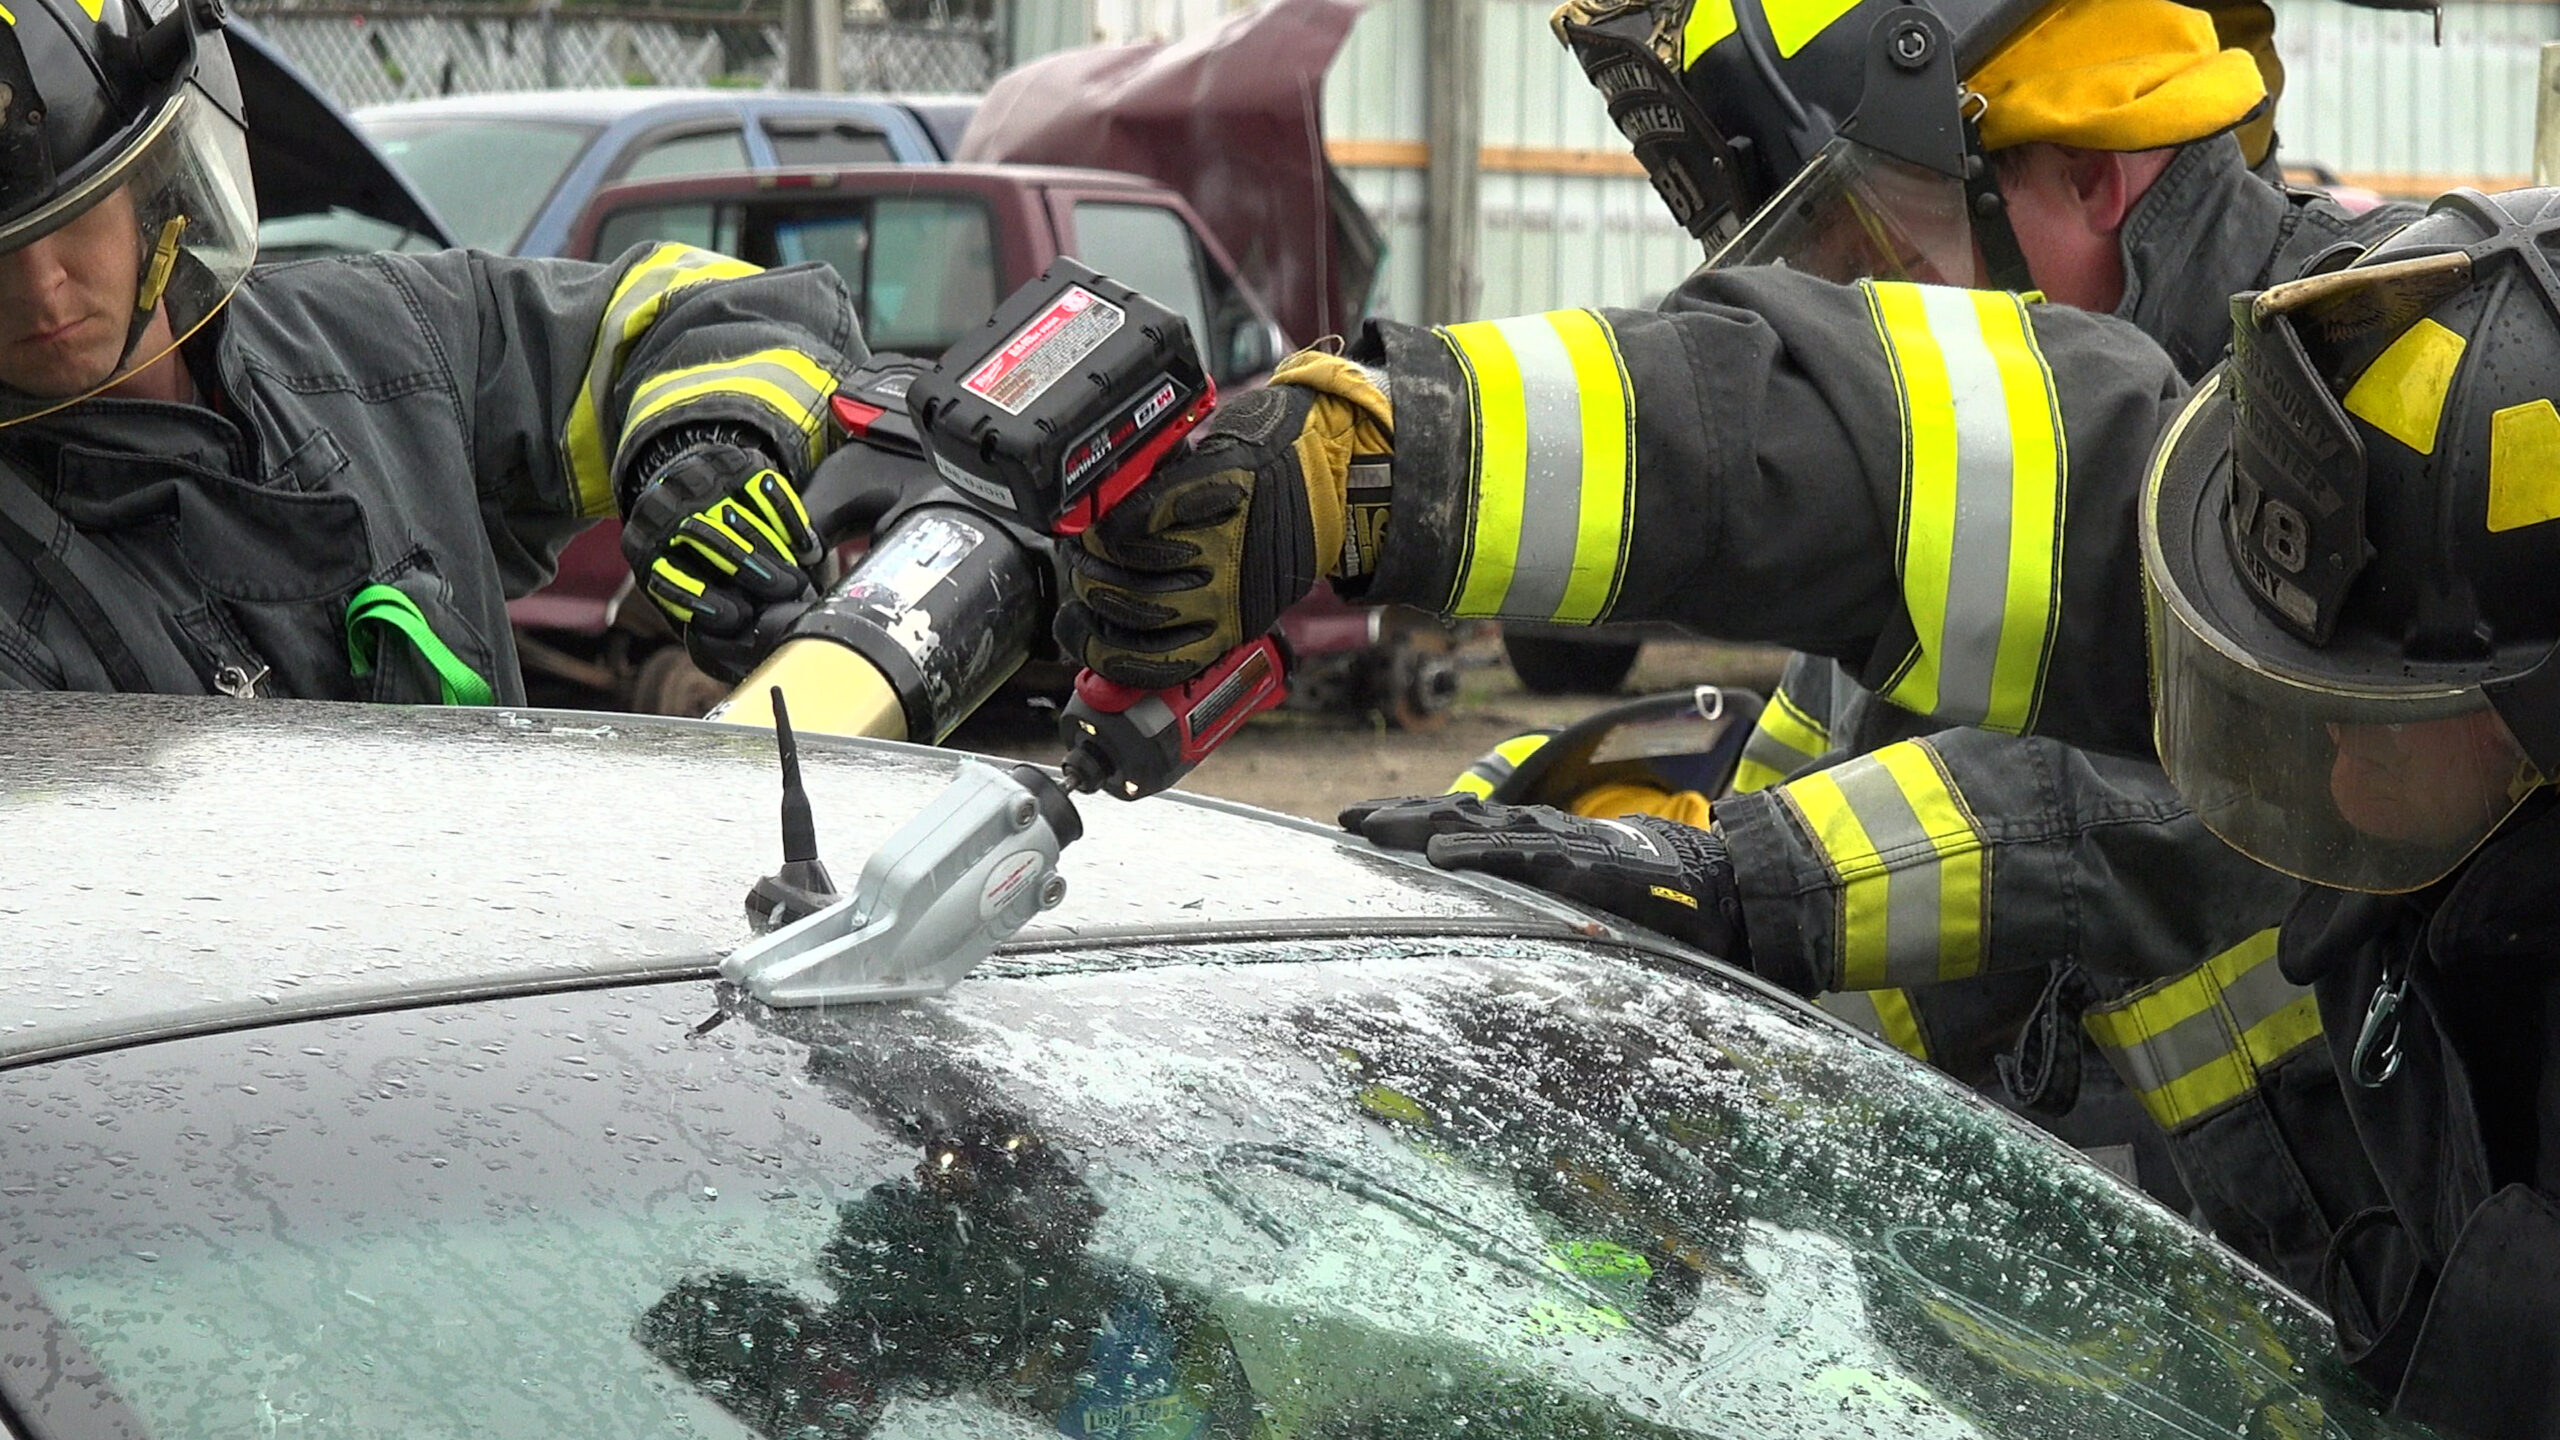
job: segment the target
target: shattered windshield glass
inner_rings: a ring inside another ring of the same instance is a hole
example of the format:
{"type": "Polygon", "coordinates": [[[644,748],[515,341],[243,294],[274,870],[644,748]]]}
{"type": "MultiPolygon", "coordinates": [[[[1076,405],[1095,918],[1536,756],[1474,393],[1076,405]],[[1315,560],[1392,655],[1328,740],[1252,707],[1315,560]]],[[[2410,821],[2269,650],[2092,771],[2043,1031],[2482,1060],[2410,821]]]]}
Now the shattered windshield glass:
{"type": "Polygon", "coordinates": [[[2331,1359],[2318,1318],[2128,1192],[1899,1059],[1723,983],[1573,944],[1454,940],[1166,947],[1003,961],[943,1000],[823,1012],[764,1012],[699,982],[565,994],[281,1025],[0,1073],[14,1164],[0,1191],[0,1246],[31,1291],[8,1308],[51,1317],[158,1436],[527,1435],[1262,1437],[2351,1437],[2396,1435],[2331,1359]]]}

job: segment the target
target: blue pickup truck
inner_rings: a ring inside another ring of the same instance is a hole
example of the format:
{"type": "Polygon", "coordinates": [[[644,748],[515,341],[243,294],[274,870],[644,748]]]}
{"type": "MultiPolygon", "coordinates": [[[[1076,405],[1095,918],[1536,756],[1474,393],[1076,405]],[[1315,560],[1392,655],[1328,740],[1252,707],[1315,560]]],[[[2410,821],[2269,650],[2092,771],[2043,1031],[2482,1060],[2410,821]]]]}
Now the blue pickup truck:
{"type": "Polygon", "coordinates": [[[433,206],[462,246],[543,257],[564,253],[572,224],[596,189],[617,182],[787,166],[939,162],[950,158],[975,102],[971,97],[882,98],[803,93],[637,88],[492,94],[396,103],[357,110],[354,122],[433,206]]]}

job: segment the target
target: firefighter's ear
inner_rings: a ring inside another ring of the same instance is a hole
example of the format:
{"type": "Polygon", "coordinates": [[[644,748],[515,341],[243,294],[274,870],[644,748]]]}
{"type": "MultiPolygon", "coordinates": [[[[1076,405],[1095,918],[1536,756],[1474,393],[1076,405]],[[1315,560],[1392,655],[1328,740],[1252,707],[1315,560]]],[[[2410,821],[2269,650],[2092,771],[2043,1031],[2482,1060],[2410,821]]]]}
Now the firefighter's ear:
{"type": "Polygon", "coordinates": [[[2091,233],[2113,236],[2174,155],[2174,150],[2121,152],[2054,146],[2057,178],[2068,190],[2091,233]]]}

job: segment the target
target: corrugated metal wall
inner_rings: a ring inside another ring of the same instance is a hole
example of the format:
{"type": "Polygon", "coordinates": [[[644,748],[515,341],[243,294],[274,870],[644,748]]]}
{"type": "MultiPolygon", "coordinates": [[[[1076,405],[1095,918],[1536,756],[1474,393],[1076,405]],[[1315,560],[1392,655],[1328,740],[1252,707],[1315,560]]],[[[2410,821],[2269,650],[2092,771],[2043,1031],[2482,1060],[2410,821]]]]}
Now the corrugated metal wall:
{"type": "MultiPolygon", "coordinates": [[[[1669,219],[1606,117],[1600,98],[1546,25],[1555,0],[1485,0],[1484,144],[1488,153],[1480,182],[1477,314],[1511,314],[1578,305],[1648,305],[1686,276],[1699,260],[1698,246],[1669,219]]],[[[1420,307],[1423,183],[1418,146],[1425,133],[1422,68],[1426,45],[1421,0],[1373,0],[1327,80],[1326,130],[1358,193],[1388,234],[1392,253],[1379,310],[1398,319],[1415,316],[1420,307]]]]}
{"type": "MultiPolygon", "coordinates": [[[[2518,182],[2530,172],[2540,45],[2560,38],[2560,4],[2549,0],[2449,0],[2440,48],[2427,15],[2364,9],[2335,0],[2273,0],[2289,80],[2279,119],[2283,153],[2289,161],[2322,163],[2352,181],[2404,193],[2430,193],[2456,183],[2518,182]]],[[[1554,0],[1485,0],[1484,140],[1477,313],[1504,314],[1583,304],[1646,305],[1685,277],[1699,255],[1639,177],[1594,92],[1545,25],[1554,0]]],[[[1427,47],[1421,0],[1373,0],[1327,81],[1327,130],[1356,190],[1388,234],[1391,252],[1380,309],[1399,318],[1417,314],[1421,295],[1423,59],[1427,47]]],[[[1044,33],[1062,35],[1086,25],[1114,40],[1180,36],[1219,21],[1239,0],[1020,0],[1024,14],[1041,13],[1044,33]]]]}
{"type": "Polygon", "coordinates": [[[2437,48],[2427,15],[2362,9],[2333,0],[2272,0],[2278,16],[2277,41],[2289,74],[2279,117],[2281,153],[2291,162],[2316,161],[2362,183],[2427,194],[2451,184],[2526,177],[2530,173],[2540,46],[2560,37],[2560,4],[2454,0],[2444,6],[2444,46],[2437,48]]]}

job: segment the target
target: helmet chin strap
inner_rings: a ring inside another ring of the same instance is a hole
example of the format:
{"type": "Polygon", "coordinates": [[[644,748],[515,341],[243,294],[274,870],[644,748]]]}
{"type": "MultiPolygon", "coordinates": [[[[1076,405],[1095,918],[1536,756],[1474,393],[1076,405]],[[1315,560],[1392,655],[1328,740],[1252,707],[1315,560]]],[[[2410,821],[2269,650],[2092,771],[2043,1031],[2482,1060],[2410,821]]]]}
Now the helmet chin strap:
{"type": "Polygon", "coordinates": [[[166,295],[180,251],[180,241],[188,222],[185,215],[175,215],[161,223],[155,240],[149,237],[149,256],[144,265],[126,340],[113,372],[120,375],[127,369],[143,337],[166,295]]]}
{"type": "Polygon", "coordinates": [[[1965,157],[1964,193],[1972,228],[1983,255],[1988,281],[1993,288],[2023,293],[2037,289],[2009,216],[2007,202],[1999,186],[1995,167],[1984,150],[1979,136],[1979,108],[1965,104],[1962,122],[1965,157]]]}

